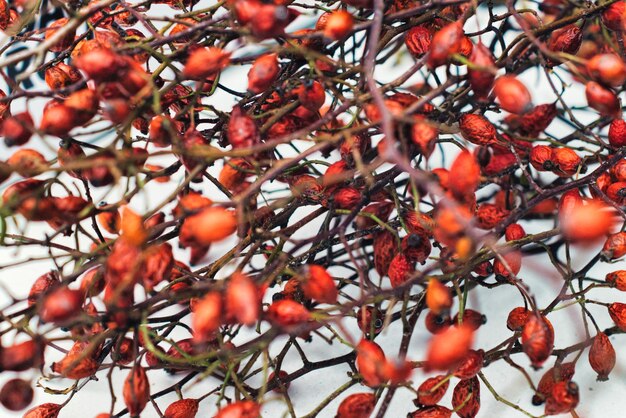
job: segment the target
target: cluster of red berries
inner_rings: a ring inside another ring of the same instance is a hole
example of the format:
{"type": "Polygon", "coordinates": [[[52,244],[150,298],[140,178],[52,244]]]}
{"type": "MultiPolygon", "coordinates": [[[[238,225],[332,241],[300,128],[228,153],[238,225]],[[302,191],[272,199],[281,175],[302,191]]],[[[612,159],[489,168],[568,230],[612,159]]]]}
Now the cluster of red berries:
{"type": "MultiPolygon", "coordinates": [[[[26,411],[24,418],[62,418],[74,393],[96,378],[120,371],[127,377],[120,389],[110,383],[111,404],[98,405],[99,417],[140,416],[152,404],[165,418],[192,418],[201,413],[202,400],[214,398],[216,418],[258,418],[268,401],[279,398],[296,417],[289,386],[318,370],[343,365],[350,369],[343,386],[331,389],[307,417],[366,418],[409,414],[410,418],[476,418],[488,390],[501,402],[482,370],[496,362],[512,364],[531,382],[530,370],[550,366],[537,385],[519,389],[548,415],[574,413],[581,397],[573,377],[584,351],[600,382],[608,379],[618,359],[609,336],[626,332],[626,303],[595,299],[595,287],[626,291],[626,270],[613,269],[602,280],[590,277],[593,268],[626,256],[626,129],[620,98],[626,78],[623,34],[626,30],[626,1],[611,0],[598,4],[543,0],[535,11],[509,1],[506,8],[486,1],[350,0],[301,4],[287,0],[229,0],[212,4],[172,0],[140,2],[61,0],[53,4],[65,17],[33,30],[31,19],[45,11],[39,2],[0,0],[0,27],[8,36],[8,47],[34,43],[29,50],[0,59],[0,71],[20,60],[31,62],[49,89],[25,89],[2,73],[9,87],[0,94],[0,133],[11,155],[0,166],[0,182],[5,182],[0,210],[0,240],[5,247],[41,247],[51,266],[3,314],[0,370],[22,373],[36,368],[50,379],[75,379],[66,402],[44,403],[26,411]],[[497,345],[476,347],[489,318],[468,304],[468,295],[488,299],[491,288],[514,287],[520,296],[519,306],[502,313],[510,332],[497,345]],[[541,254],[562,281],[548,306],[540,306],[534,291],[521,277],[529,255],[541,254]],[[560,326],[552,326],[550,313],[559,308],[580,309],[587,335],[574,345],[557,347],[560,326]],[[554,100],[537,105],[525,80],[527,69],[538,69],[554,93],[554,100]],[[393,54],[408,63],[406,70],[385,84],[376,80],[393,54]],[[321,343],[348,346],[347,353],[317,361],[308,358],[321,343]],[[598,250],[582,271],[572,269],[570,247],[598,250]],[[414,404],[399,412],[389,406],[397,391],[416,393],[414,404]],[[163,370],[178,379],[172,387],[156,392],[149,382],[163,370]],[[587,304],[603,305],[615,326],[602,329],[587,304]],[[586,107],[567,104],[564,93],[584,84],[586,107]],[[427,335],[424,360],[413,356],[412,335],[427,335]],[[303,360],[300,368],[289,372],[284,359],[293,353],[303,360]],[[403,327],[398,341],[385,332],[392,322],[403,327]],[[210,379],[218,381],[193,398],[190,393],[210,379]],[[33,99],[46,100],[40,115],[30,110],[33,99]],[[160,396],[179,395],[160,412],[160,396]],[[518,354],[527,356],[528,371],[511,359],[518,354]],[[245,67],[246,84],[228,77],[245,67]],[[570,134],[550,130],[558,124],[571,127],[570,134]],[[218,103],[217,94],[227,94],[234,103],[218,103]],[[442,405],[452,382],[451,407],[442,405]],[[40,144],[61,140],[57,150],[40,144]],[[466,29],[476,20],[479,31],[466,29]],[[114,403],[120,393],[124,408],[114,403]]],[[[11,412],[29,408],[34,396],[32,382],[22,375],[3,382],[0,403],[11,412]]],[[[15,264],[0,265],[2,276],[15,264]]]]}

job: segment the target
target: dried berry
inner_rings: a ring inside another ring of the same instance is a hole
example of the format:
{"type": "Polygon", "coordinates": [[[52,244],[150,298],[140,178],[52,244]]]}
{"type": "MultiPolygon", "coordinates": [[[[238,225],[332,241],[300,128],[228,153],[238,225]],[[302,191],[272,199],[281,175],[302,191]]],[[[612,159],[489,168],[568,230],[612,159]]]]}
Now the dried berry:
{"type": "Polygon", "coordinates": [[[24,409],[32,402],[34,395],[33,389],[29,383],[24,380],[15,378],[5,382],[0,391],[0,403],[9,410],[14,411],[19,411],[24,409]]]}
{"type": "Polygon", "coordinates": [[[597,380],[600,381],[606,381],[616,362],[616,355],[615,350],[608,337],[605,333],[601,332],[594,337],[589,353],[589,362],[594,371],[598,373],[597,380]]]}
{"type": "Polygon", "coordinates": [[[335,418],[368,418],[375,408],[376,400],[375,395],[370,393],[357,393],[347,396],[341,403],[337,411],[335,418]]]}
{"type": "Polygon", "coordinates": [[[199,401],[196,399],[181,399],[170,404],[164,412],[164,418],[195,418],[199,408],[199,401]]]}
{"type": "Polygon", "coordinates": [[[545,362],[552,352],[554,343],[554,330],[547,318],[534,314],[530,314],[528,319],[523,327],[522,334],[522,348],[531,361],[533,367],[538,368],[545,362]]]}
{"type": "Polygon", "coordinates": [[[148,403],[150,396],[150,385],[144,368],[140,366],[135,366],[128,375],[124,383],[123,398],[130,415],[134,417],[140,414],[148,403]]]}
{"type": "Polygon", "coordinates": [[[496,141],[496,131],[494,126],[484,116],[473,114],[466,114],[461,117],[460,124],[461,133],[465,139],[477,145],[485,145],[490,144],[496,141]]]}
{"type": "Polygon", "coordinates": [[[508,75],[497,78],[494,84],[494,93],[500,103],[501,108],[509,112],[517,114],[522,114],[528,112],[532,109],[532,99],[530,93],[524,84],[515,77],[508,75]]]}

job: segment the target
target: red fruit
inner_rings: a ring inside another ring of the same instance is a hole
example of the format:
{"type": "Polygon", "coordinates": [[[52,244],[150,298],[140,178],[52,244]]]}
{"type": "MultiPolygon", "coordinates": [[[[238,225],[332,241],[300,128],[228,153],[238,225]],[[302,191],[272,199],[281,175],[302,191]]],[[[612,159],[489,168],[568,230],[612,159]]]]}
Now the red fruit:
{"type": "Polygon", "coordinates": [[[121,224],[120,222],[121,237],[128,243],[136,247],[140,247],[147,239],[147,234],[143,222],[142,217],[127,207],[124,207],[122,211],[121,224]]]}
{"type": "Polygon", "coordinates": [[[490,144],[496,141],[496,130],[493,124],[490,122],[483,116],[475,114],[466,114],[461,117],[459,127],[464,138],[470,142],[477,145],[485,145],[490,144]]]}
{"type": "Polygon", "coordinates": [[[6,118],[2,123],[1,129],[5,144],[9,147],[21,145],[25,144],[30,138],[34,129],[34,123],[29,112],[23,112],[6,118]]]}
{"type": "Polygon", "coordinates": [[[144,255],[142,275],[141,279],[144,287],[147,291],[151,291],[160,282],[169,280],[174,261],[171,244],[167,243],[157,245],[153,245],[147,248],[144,255]]]}
{"type": "Polygon", "coordinates": [[[375,395],[371,393],[357,393],[347,396],[341,403],[337,411],[335,418],[369,418],[375,407],[376,401],[375,395]]]}
{"type": "Polygon", "coordinates": [[[9,4],[4,0],[0,5],[0,30],[4,31],[10,25],[19,17],[19,15],[15,17],[14,13],[18,13],[13,9],[9,9],[9,4]]]}
{"type": "Polygon", "coordinates": [[[532,99],[530,93],[524,84],[514,76],[510,75],[504,75],[495,80],[494,87],[494,93],[499,102],[502,109],[515,114],[522,114],[528,112],[532,109],[532,99]]]}
{"type": "Polygon", "coordinates": [[[181,399],[174,402],[168,406],[164,413],[163,418],[195,418],[197,414],[199,406],[199,401],[196,399],[181,399]]]}
{"type": "Polygon", "coordinates": [[[95,91],[87,88],[84,88],[69,95],[67,99],[63,103],[63,105],[70,109],[73,113],[73,117],[72,122],[79,126],[81,126],[85,124],[95,116],[99,108],[99,99],[95,91]]]}
{"type": "Polygon", "coordinates": [[[559,213],[559,218],[564,236],[570,240],[590,243],[609,234],[615,223],[614,210],[601,200],[593,200],[586,201],[586,204],[579,204],[569,209],[566,214],[559,213]]]}
{"type": "Polygon", "coordinates": [[[90,78],[98,82],[116,80],[121,71],[125,68],[124,60],[118,55],[110,49],[106,48],[98,48],[80,55],[75,61],[76,67],[85,73],[90,78]]]}
{"type": "Polygon", "coordinates": [[[447,391],[450,383],[449,378],[441,374],[440,376],[432,377],[424,381],[418,388],[417,392],[417,397],[415,401],[416,405],[431,406],[436,405],[443,397],[447,391]]]}
{"type": "Polygon", "coordinates": [[[29,410],[24,414],[23,418],[57,418],[63,405],[51,403],[44,403],[29,410]]]}
{"type": "Polygon", "coordinates": [[[432,247],[428,236],[411,233],[403,238],[401,245],[402,252],[406,257],[410,261],[424,264],[430,254],[432,247]]]}
{"type": "Polygon", "coordinates": [[[247,401],[238,401],[230,404],[220,409],[214,418],[260,418],[260,405],[253,401],[245,400],[247,401]]]}
{"type": "Polygon", "coordinates": [[[610,235],[604,245],[601,254],[604,259],[611,260],[615,259],[620,258],[626,254],[626,232],[618,232],[618,233],[610,235]]]}
{"type": "Polygon", "coordinates": [[[464,325],[452,326],[432,337],[429,346],[427,356],[427,369],[434,370],[447,370],[458,365],[465,357],[470,349],[474,339],[474,331],[470,326],[464,325]]]}
{"type": "Polygon", "coordinates": [[[572,362],[568,363],[564,363],[549,369],[542,377],[537,387],[537,392],[533,397],[532,401],[533,405],[541,405],[548,397],[552,396],[552,391],[554,387],[555,383],[563,381],[567,382],[571,380],[575,372],[575,363],[572,362]]]}
{"type": "Polygon", "coordinates": [[[450,418],[452,415],[452,411],[446,407],[440,406],[433,406],[427,408],[416,411],[410,414],[410,418],[450,418]]]}
{"type": "Polygon", "coordinates": [[[255,122],[251,117],[247,115],[241,107],[235,106],[232,111],[229,120],[226,133],[229,143],[235,148],[242,148],[249,147],[259,142],[260,139],[258,129],[255,122]]]}
{"type": "Polygon", "coordinates": [[[46,69],[45,74],[45,81],[51,90],[59,90],[64,88],[81,80],[82,76],[76,68],[67,64],[60,62],[46,69]]]}
{"type": "Polygon", "coordinates": [[[106,262],[105,269],[105,280],[108,286],[115,288],[121,285],[133,284],[139,281],[141,275],[136,263],[137,258],[140,257],[140,250],[135,246],[124,240],[117,240],[113,246],[111,253],[106,262]]]}
{"type": "Polygon", "coordinates": [[[541,171],[551,171],[554,167],[554,162],[552,161],[553,155],[552,148],[548,146],[544,145],[538,145],[533,147],[531,151],[529,160],[531,164],[536,170],[541,171]]]}
{"type": "Polygon", "coordinates": [[[44,349],[45,347],[42,341],[36,340],[27,340],[27,341],[4,347],[0,352],[0,369],[7,371],[24,371],[33,368],[38,368],[44,364],[44,349]]]}
{"type": "Polygon", "coordinates": [[[511,224],[506,228],[505,233],[505,237],[506,241],[516,241],[521,239],[525,237],[526,233],[524,229],[520,224],[514,223],[515,224],[511,224]]]}
{"type": "Polygon", "coordinates": [[[132,109],[131,105],[126,100],[122,99],[109,99],[103,103],[102,109],[104,117],[109,120],[116,124],[120,124],[125,122],[129,117],[131,115],[132,109]]]}
{"type": "Polygon", "coordinates": [[[449,310],[452,306],[453,302],[451,289],[441,283],[438,279],[432,278],[429,282],[426,291],[426,305],[431,311],[437,315],[439,315],[449,310]]]}
{"type": "MultiPolygon", "coordinates": [[[[605,172],[600,175],[596,181],[596,185],[600,191],[606,193],[606,192],[608,188],[611,184],[613,180],[609,172],[605,172]]],[[[592,189],[590,192],[591,192],[592,196],[597,197],[599,197],[599,194],[592,189]]]]}
{"type": "Polygon", "coordinates": [[[280,5],[269,4],[261,3],[257,8],[251,20],[248,25],[253,35],[261,39],[266,39],[272,37],[279,36],[284,34],[284,30],[288,23],[295,17],[291,10],[284,6],[280,5]]]}
{"type": "Polygon", "coordinates": [[[618,161],[610,170],[610,174],[614,177],[617,182],[626,182],[626,159],[625,159],[618,161]]]}
{"type": "MultiPolygon", "coordinates": [[[[75,30],[66,30],[64,36],[54,42],[48,49],[52,52],[61,52],[71,46],[74,41],[75,35],[75,30]]],[[[52,39],[57,33],[60,29],[65,27],[68,25],[69,19],[67,18],[60,18],[48,24],[47,29],[45,32],[45,40],[48,41],[52,39]]]]}
{"type": "Polygon", "coordinates": [[[194,331],[194,338],[199,341],[205,341],[212,340],[215,336],[216,331],[218,330],[222,323],[222,312],[223,304],[221,294],[214,291],[208,293],[198,302],[193,311],[192,322],[192,328],[194,331]]]}
{"type": "Polygon", "coordinates": [[[324,87],[317,81],[312,81],[308,80],[293,91],[298,95],[301,106],[313,112],[317,112],[324,104],[326,97],[324,87]]]}
{"type": "Polygon", "coordinates": [[[432,39],[432,32],[428,27],[421,25],[413,27],[406,32],[405,37],[405,44],[410,53],[416,58],[420,58],[430,50],[432,39]]]}
{"type": "Polygon", "coordinates": [[[269,89],[276,79],[280,70],[277,54],[265,54],[255,60],[251,68],[248,73],[248,90],[253,93],[257,94],[269,89]]]}
{"type": "Polygon", "coordinates": [[[336,285],[332,277],[322,266],[316,265],[308,265],[302,281],[302,288],[306,297],[310,299],[313,299],[321,303],[337,303],[338,291],[336,285]]]}
{"type": "Polygon", "coordinates": [[[465,357],[457,367],[453,370],[453,375],[461,380],[473,378],[483,367],[484,357],[485,354],[483,350],[470,350],[465,357]]]}
{"type": "Polygon", "coordinates": [[[174,139],[178,139],[183,127],[181,123],[175,121],[167,115],[157,115],[150,121],[149,128],[149,141],[158,147],[167,147],[171,145],[174,139]]]}
{"type": "Polygon", "coordinates": [[[600,381],[607,381],[609,375],[616,363],[616,355],[615,350],[608,337],[605,333],[599,332],[595,337],[589,351],[589,362],[593,370],[598,373],[597,380],[600,381]]]}
{"type": "Polygon", "coordinates": [[[587,61],[586,68],[589,75],[597,81],[608,86],[619,87],[626,81],[626,65],[622,59],[618,55],[611,53],[599,54],[595,55],[587,61]]]}
{"type": "Polygon", "coordinates": [[[65,377],[73,379],[81,379],[91,376],[97,372],[100,364],[95,358],[97,353],[89,345],[89,343],[80,341],[75,343],[67,354],[59,361],[52,364],[52,370],[57,373],[65,377]]]}
{"type": "Polygon", "coordinates": [[[484,261],[476,266],[473,271],[479,278],[485,278],[489,276],[493,273],[493,266],[491,262],[489,261],[484,261]]]}
{"type": "Polygon", "coordinates": [[[555,166],[552,170],[561,177],[567,177],[576,174],[583,160],[570,148],[554,148],[552,151],[552,155],[551,159],[555,166]]]}
{"type": "Polygon", "coordinates": [[[224,51],[220,48],[216,47],[210,47],[206,48],[199,48],[192,51],[188,58],[182,73],[185,78],[195,80],[203,80],[218,73],[230,64],[230,53],[224,51]]]}
{"type": "Polygon", "coordinates": [[[221,207],[208,207],[193,215],[186,218],[180,230],[180,241],[185,245],[207,246],[214,242],[218,242],[227,238],[237,230],[237,219],[234,212],[221,207]]]}
{"type": "Polygon", "coordinates": [[[233,9],[235,15],[238,21],[243,25],[247,25],[253,18],[257,14],[261,4],[258,0],[239,0],[234,2],[233,9]]]}
{"type": "Polygon", "coordinates": [[[532,110],[522,115],[511,115],[506,120],[511,127],[526,136],[532,137],[536,137],[548,127],[554,119],[557,113],[556,103],[551,103],[549,104],[543,104],[535,106],[532,110]]]}
{"type": "Polygon", "coordinates": [[[606,282],[613,286],[621,291],[626,291],[626,270],[619,270],[612,272],[608,273],[605,278],[606,282]]]}
{"type": "Polygon", "coordinates": [[[434,231],[434,236],[435,240],[445,245],[453,247],[456,246],[457,242],[464,236],[464,231],[471,226],[471,215],[466,206],[458,206],[455,208],[445,207],[441,206],[436,209],[436,214],[435,218],[436,222],[436,227],[434,231]]]}
{"type": "Polygon", "coordinates": [[[438,315],[432,312],[433,311],[428,311],[425,318],[425,326],[428,331],[433,334],[437,334],[445,330],[453,324],[453,323],[450,317],[445,315],[438,315]]]}
{"type": "Polygon", "coordinates": [[[357,354],[356,359],[356,366],[366,385],[372,387],[378,386],[386,382],[387,378],[385,374],[384,369],[386,362],[385,354],[379,345],[374,342],[367,340],[361,340],[356,349],[357,354]]]}
{"type": "Polygon", "coordinates": [[[111,170],[111,166],[115,164],[115,159],[112,155],[106,154],[101,154],[96,156],[87,158],[87,161],[90,161],[90,167],[84,171],[84,178],[88,180],[93,187],[102,187],[113,183],[115,179],[111,170]]]}
{"type": "Polygon", "coordinates": [[[585,93],[589,106],[598,111],[603,116],[618,117],[621,113],[621,107],[620,102],[616,94],[608,88],[606,88],[594,81],[587,82],[585,93]]]}
{"type": "Polygon", "coordinates": [[[524,326],[522,333],[522,346],[523,350],[527,355],[531,361],[532,366],[537,369],[545,362],[552,352],[554,344],[554,333],[553,328],[547,318],[534,314],[530,314],[528,320],[524,326]]]}
{"type": "Polygon", "coordinates": [[[128,338],[121,338],[114,346],[112,352],[112,359],[121,364],[126,365],[131,363],[134,359],[134,343],[132,339],[128,338]]]}
{"type": "Polygon", "coordinates": [[[463,36],[461,39],[459,49],[457,53],[465,58],[470,58],[474,45],[468,36],[463,36]]]}
{"type": "Polygon", "coordinates": [[[577,406],[579,401],[579,392],[578,385],[571,381],[561,381],[556,383],[555,383],[550,396],[546,399],[545,412],[546,415],[555,415],[569,412],[577,406]]]}
{"type": "Polygon", "coordinates": [[[620,206],[626,204],[626,182],[621,181],[613,183],[605,190],[606,195],[612,200],[620,206]]]}
{"type": "Polygon", "coordinates": [[[252,170],[252,166],[243,158],[234,158],[225,162],[224,166],[219,175],[218,180],[223,186],[230,190],[234,190],[243,184],[250,171],[252,170]]]}
{"type": "Polygon", "coordinates": [[[31,288],[28,297],[28,306],[32,306],[38,302],[39,298],[53,288],[57,286],[61,283],[56,272],[49,272],[42,275],[36,279],[31,288]]]}
{"type": "Polygon", "coordinates": [[[62,103],[55,101],[50,101],[45,105],[40,126],[41,131],[47,134],[58,136],[64,136],[76,126],[79,125],[79,120],[75,111],[62,103]]]}
{"type": "MultiPolygon", "coordinates": [[[[470,327],[475,331],[479,329],[482,325],[486,324],[487,320],[486,316],[477,311],[470,309],[463,310],[462,323],[470,327]]],[[[459,312],[454,317],[452,321],[455,325],[459,323],[459,312]]]]}
{"type": "Polygon", "coordinates": [[[272,303],[267,310],[267,318],[273,325],[284,328],[287,328],[304,324],[311,320],[311,314],[304,306],[292,300],[284,299],[272,303]]]}
{"type": "Polygon", "coordinates": [[[353,187],[345,187],[338,190],[334,193],[333,199],[337,208],[342,209],[353,209],[359,204],[363,197],[360,191],[353,187]]]}
{"type": "Polygon", "coordinates": [[[394,361],[386,361],[383,368],[383,376],[385,379],[389,379],[389,384],[393,386],[404,384],[408,382],[412,374],[414,368],[413,363],[405,360],[398,360],[394,361]]]}
{"type": "Polygon", "coordinates": [[[491,71],[495,63],[492,52],[481,42],[473,47],[470,62],[474,65],[468,68],[468,78],[472,89],[476,98],[480,100],[486,99],[493,85],[495,78],[495,74],[491,71]]]}
{"type": "MultiPolygon", "coordinates": [[[[195,349],[196,343],[198,341],[191,338],[187,338],[182,340],[176,341],[165,353],[167,357],[171,357],[176,360],[181,360],[185,358],[184,356],[193,356],[198,354],[195,349]]],[[[179,370],[177,366],[181,366],[175,362],[171,362],[168,368],[164,369],[169,373],[177,373],[179,370]]],[[[208,342],[214,342],[212,339],[208,342]]]]}
{"type": "Polygon", "coordinates": [[[527,309],[523,307],[516,307],[508,313],[507,322],[507,328],[512,331],[521,331],[524,327],[528,321],[530,316],[532,313],[527,309]]]}
{"type": "Polygon", "coordinates": [[[564,193],[561,197],[558,204],[559,217],[563,218],[567,217],[580,206],[584,205],[584,202],[580,193],[577,189],[573,189],[564,193]]]}
{"type": "Polygon", "coordinates": [[[328,189],[334,190],[334,186],[338,184],[344,183],[350,168],[346,162],[342,160],[339,160],[328,167],[322,178],[322,185],[328,189]]]}
{"type": "Polygon", "coordinates": [[[24,380],[15,378],[7,381],[0,391],[0,403],[9,410],[14,411],[18,411],[27,407],[32,401],[34,396],[34,392],[30,384],[24,380]]]}
{"type": "Polygon", "coordinates": [[[476,214],[477,226],[482,229],[491,229],[495,227],[507,218],[509,211],[501,208],[494,204],[488,203],[483,203],[477,207],[476,214]]]}
{"type": "Polygon", "coordinates": [[[411,140],[418,146],[419,152],[423,154],[427,158],[431,155],[434,150],[439,133],[439,129],[430,121],[421,115],[415,115],[412,130],[411,140]]]}
{"type": "Polygon", "coordinates": [[[620,32],[626,31],[626,3],[623,1],[618,1],[608,6],[603,12],[601,16],[602,22],[607,28],[613,31],[620,32]]]}
{"type": "Polygon", "coordinates": [[[374,307],[370,306],[360,307],[356,315],[357,323],[358,327],[363,333],[368,334],[373,333],[377,335],[382,329],[384,324],[383,319],[383,313],[378,309],[374,307]]]}
{"type": "Polygon", "coordinates": [[[615,302],[610,304],[608,308],[610,317],[620,330],[626,331],[626,304],[618,302],[615,302]]]}
{"type": "Polygon", "coordinates": [[[581,45],[583,36],[581,29],[577,26],[572,24],[564,27],[553,32],[547,44],[548,48],[552,51],[565,53],[571,55],[575,55],[578,51],[581,45]]]}
{"type": "Polygon", "coordinates": [[[430,50],[427,60],[427,64],[431,69],[446,64],[452,55],[460,51],[462,39],[464,35],[462,22],[459,21],[448,24],[435,33],[432,39],[430,50]]]}
{"type": "MultiPolygon", "coordinates": [[[[22,148],[17,150],[7,159],[6,164],[20,175],[24,177],[32,177],[43,173],[46,169],[48,164],[44,156],[40,153],[32,149],[22,148]]],[[[51,215],[43,219],[47,220],[50,219],[51,215]]]]}
{"type": "Polygon", "coordinates": [[[430,237],[432,237],[433,228],[435,227],[435,223],[431,216],[424,213],[416,213],[416,211],[408,211],[404,216],[404,221],[407,227],[409,232],[415,234],[422,236],[423,235],[430,237]]]}
{"type": "MultiPolygon", "coordinates": [[[[392,212],[394,208],[394,203],[387,201],[372,203],[361,210],[361,212],[367,213],[375,216],[379,219],[383,221],[387,221],[391,212],[392,212]]],[[[372,228],[378,224],[371,218],[366,216],[358,216],[355,220],[355,224],[358,229],[365,229],[372,228]]]]}
{"type": "Polygon", "coordinates": [[[455,387],[453,392],[452,403],[456,413],[461,418],[474,418],[478,414],[480,407],[480,383],[477,377],[465,380],[461,380],[455,387]]]}
{"type": "Polygon", "coordinates": [[[78,290],[72,290],[62,286],[61,288],[54,290],[45,296],[42,303],[40,313],[40,318],[42,322],[47,322],[62,323],[75,318],[81,310],[84,299],[83,293],[78,290]]]}
{"type": "Polygon", "coordinates": [[[480,183],[480,167],[473,155],[468,151],[464,149],[456,158],[450,168],[449,182],[448,182],[450,191],[457,196],[464,196],[475,191],[480,183]]]}
{"type": "Polygon", "coordinates": [[[224,306],[226,313],[227,321],[240,323],[246,325],[252,325],[258,320],[261,310],[261,305],[262,293],[251,278],[246,274],[235,271],[227,283],[224,300],[224,306]]]}
{"type": "Polygon", "coordinates": [[[396,288],[404,284],[408,280],[410,279],[415,270],[415,261],[410,259],[405,253],[397,253],[391,260],[387,273],[392,287],[396,288]]]}
{"type": "Polygon", "coordinates": [[[123,398],[129,413],[131,417],[139,416],[149,401],[150,395],[150,385],[144,368],[140,366],[135,366],[130,372],[124,383],[123,392],[123,398]]]}
{"type": "Polygon", "coordinates": [[[341,40],[348,36],[352,32],[354,21],[352,14],[344,10],[336,10],[338,11],[331,12],[326,21],[323,31],[325,37],[334,40],[341,40]]]}

